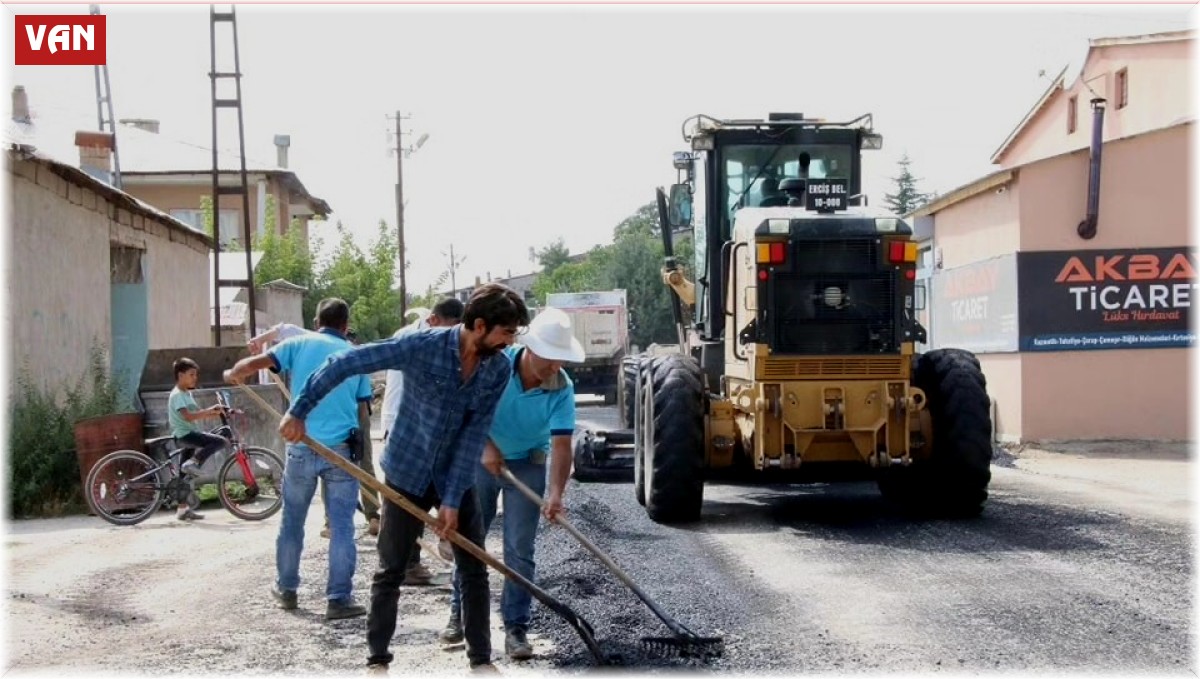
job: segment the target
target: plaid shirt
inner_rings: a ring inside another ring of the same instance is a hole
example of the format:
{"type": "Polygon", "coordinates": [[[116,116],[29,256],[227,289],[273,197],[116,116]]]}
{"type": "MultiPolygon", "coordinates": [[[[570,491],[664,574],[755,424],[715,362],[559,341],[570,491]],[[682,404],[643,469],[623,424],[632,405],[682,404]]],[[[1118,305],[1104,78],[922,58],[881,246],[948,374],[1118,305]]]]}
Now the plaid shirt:
{"type": "Polygon", "coordinates": [[[397,417],[380,463],[388,482],[414,495],[424,495],[432,482],[444,507],[457,509],[464,492],[471,487],[497,405],[506,386],[512,365],[503,352],[481,360],[468,382],[462,383],[459,344],[462,325],[449,328],[437,328],[367,344],[331,357],[300,389],[288,413],[302,420],[325,395],[350,376],[391,369],[405,373],[404,390],[397,417]]]}

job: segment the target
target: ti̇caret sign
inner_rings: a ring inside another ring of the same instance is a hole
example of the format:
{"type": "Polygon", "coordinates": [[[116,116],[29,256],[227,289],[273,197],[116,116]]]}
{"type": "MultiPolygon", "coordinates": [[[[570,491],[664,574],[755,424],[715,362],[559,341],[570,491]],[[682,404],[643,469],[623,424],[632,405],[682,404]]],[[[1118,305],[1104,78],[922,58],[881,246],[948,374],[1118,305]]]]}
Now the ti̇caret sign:
{"type": "Polygon", "coordinates": [[[932,336],[939,346],[951,346],[978,353],[995,352],[1014,352],[1018,350],[1017,289],[1016,255],[1009,254],[1000,257],[943,271],[933,278],[932,336]]]}
{"type": "Polygon", "coordinates": [[[1190,308],[1197,289],[1197,256],[1192,248],[1154,248],[1077,251],[1020,252],[1017,258],[1019,289],[1019,342],[1021,351],[1043,351],[1175,347],[1194,346],[1195,334],[1190,327],[1190,308]]]}

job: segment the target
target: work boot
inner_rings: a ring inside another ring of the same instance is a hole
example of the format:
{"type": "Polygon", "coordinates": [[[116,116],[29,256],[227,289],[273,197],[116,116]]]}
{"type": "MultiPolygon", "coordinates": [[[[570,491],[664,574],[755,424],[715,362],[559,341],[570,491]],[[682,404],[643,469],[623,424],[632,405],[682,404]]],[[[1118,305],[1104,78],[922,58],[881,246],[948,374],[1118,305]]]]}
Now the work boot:
{"type": "Polygon", "coordinates": [[[385,663],[372,663],[367,665],[366,672],[369,675],[387,675],[389,670],[389,664],[385,663]]]}
{"type": "Polygon", "coordinates": [[[371,536],[378,536],[380,531],[380,520],[378,516],[369,517],[368,524],[368,534],[371,536]]]}
{"type": "Polygon", "coordinates": [[[276,586],[272,586],[271,591],[272,596],[279,604],[281,609],[288,610],[293,610],[297,608],[298,604],[296,592],[291,590],[281,590],[276,586]]]}
{"type": "Polygon", "coordinates": [[[464,634],[460,616],[452,613],[446,626],[439,635],[439,639],[443,642],[449,644],[454,644],[462,642],[464,638],[464,634]]]}
{"type": "Polygon", "coordinates": [[[473,674],[499,674],[499,670],[490,662],[485,662],[481,663],[472,663],[470,666],[470,672],[473,674]]]}
{"type": "Polygon", "coordinates": [[[426,586],[431,585],[435,575],[423,564],[418,562],[418,563],[406,569],[405,578],[401,584],[408,586],[426,586]]]}
{"type": "Polygon", "coordinates": [[[366,614],[366,609],[363,605],[356,604],[350,599],[344,600],[328,600],[325,616],[325,620],[329,621],[359,617],[366,614]]]}
{"type": "Polygon", "coordinates": [[[438,554],[447,562],[453,562],[454,557],[452,545],[447,539],[440,538],[437,547],[438,554]]]}
{"type": "Polygon", "coordinates": [[[533,650],[526,637],[526,629],[521,626],[514,625],[506,628],[505,643],[505,650],[507,655],[514,660],[527,660],[533,657],[533,650]]]}

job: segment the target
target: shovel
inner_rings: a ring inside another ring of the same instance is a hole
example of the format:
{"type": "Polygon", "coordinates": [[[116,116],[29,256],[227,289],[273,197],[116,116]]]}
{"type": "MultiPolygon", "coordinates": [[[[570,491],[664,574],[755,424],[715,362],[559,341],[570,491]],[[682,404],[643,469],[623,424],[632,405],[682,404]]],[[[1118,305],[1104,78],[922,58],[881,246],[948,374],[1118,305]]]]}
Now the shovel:
{"type": "MultiPolygon", "coordinates": [[[[723,652],[724,643],[721,637],[702,637],[696,634],[668,615],[604,552],[576,529],[574,525],[561,514],[554,521],[565,529],[588,550],[592,553],[663,622],[673,633],[674,637],[645,637],[640,640],[644,646],[654,650],[670,653],[674,652],[684,657],[703,657],[719,655],[723,652]]],[[[540,508],[544,506],[542,498],[513,475],[507,467],[502,467],[502,476],[530,500],[540,508]]]]}
{"type": "MultiPolygon", "coordinates": [[[[528,591],[531,595],[575,629],[599,665],[609,661],[596,642],[593,629],[588,622],[562,603],[456,531],[448,531],[445,538],[528,591]]],[[[329,462],[374,490],[432,528],[437,528],[437,521],[416,505],[391,488],[346,459],[305,434],[301,441],[329,462]]],[[[282,415],[260,396],[242,383],[242,388],[269,413],[282,420],[282,415]]]]}

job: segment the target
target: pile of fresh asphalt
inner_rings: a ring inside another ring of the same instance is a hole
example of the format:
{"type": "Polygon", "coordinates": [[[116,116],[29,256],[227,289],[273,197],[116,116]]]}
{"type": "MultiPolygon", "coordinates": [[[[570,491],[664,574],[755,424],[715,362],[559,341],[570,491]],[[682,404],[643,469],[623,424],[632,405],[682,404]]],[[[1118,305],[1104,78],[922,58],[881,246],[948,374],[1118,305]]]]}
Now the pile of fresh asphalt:
{"type": "MultiPolygon", "coordinates": [[[[720,656],[703,658],[656,652],[640,643],[642,637],[672,637],[670,629],[596,558],[562,528],[542,522],[536,543],[537,581],[540,586],[590,623],[610,666],[629,668],[680,668],[724,670],[749,670],[787,667],[783,657],[770,642],[750,633],[751,619],[774,607],[769,597],[738,578],[730,557],[692,528],[663,526],[650,522],[643,508],[634,501],[631,485],[583,484],[572,481],[567,496],[568,515],[575,527],[611,557],[662,610],[700,637],[723,637],[725,649],[720,656]],[[628,502],[614,501],[614,497],[626,497],[628,502]]],[[[559,667],[593,666],[596,662],[574,629],[551,611],[535,603],[532,629],[553,639],[555,650],[546,660],[559,667]]]]}

